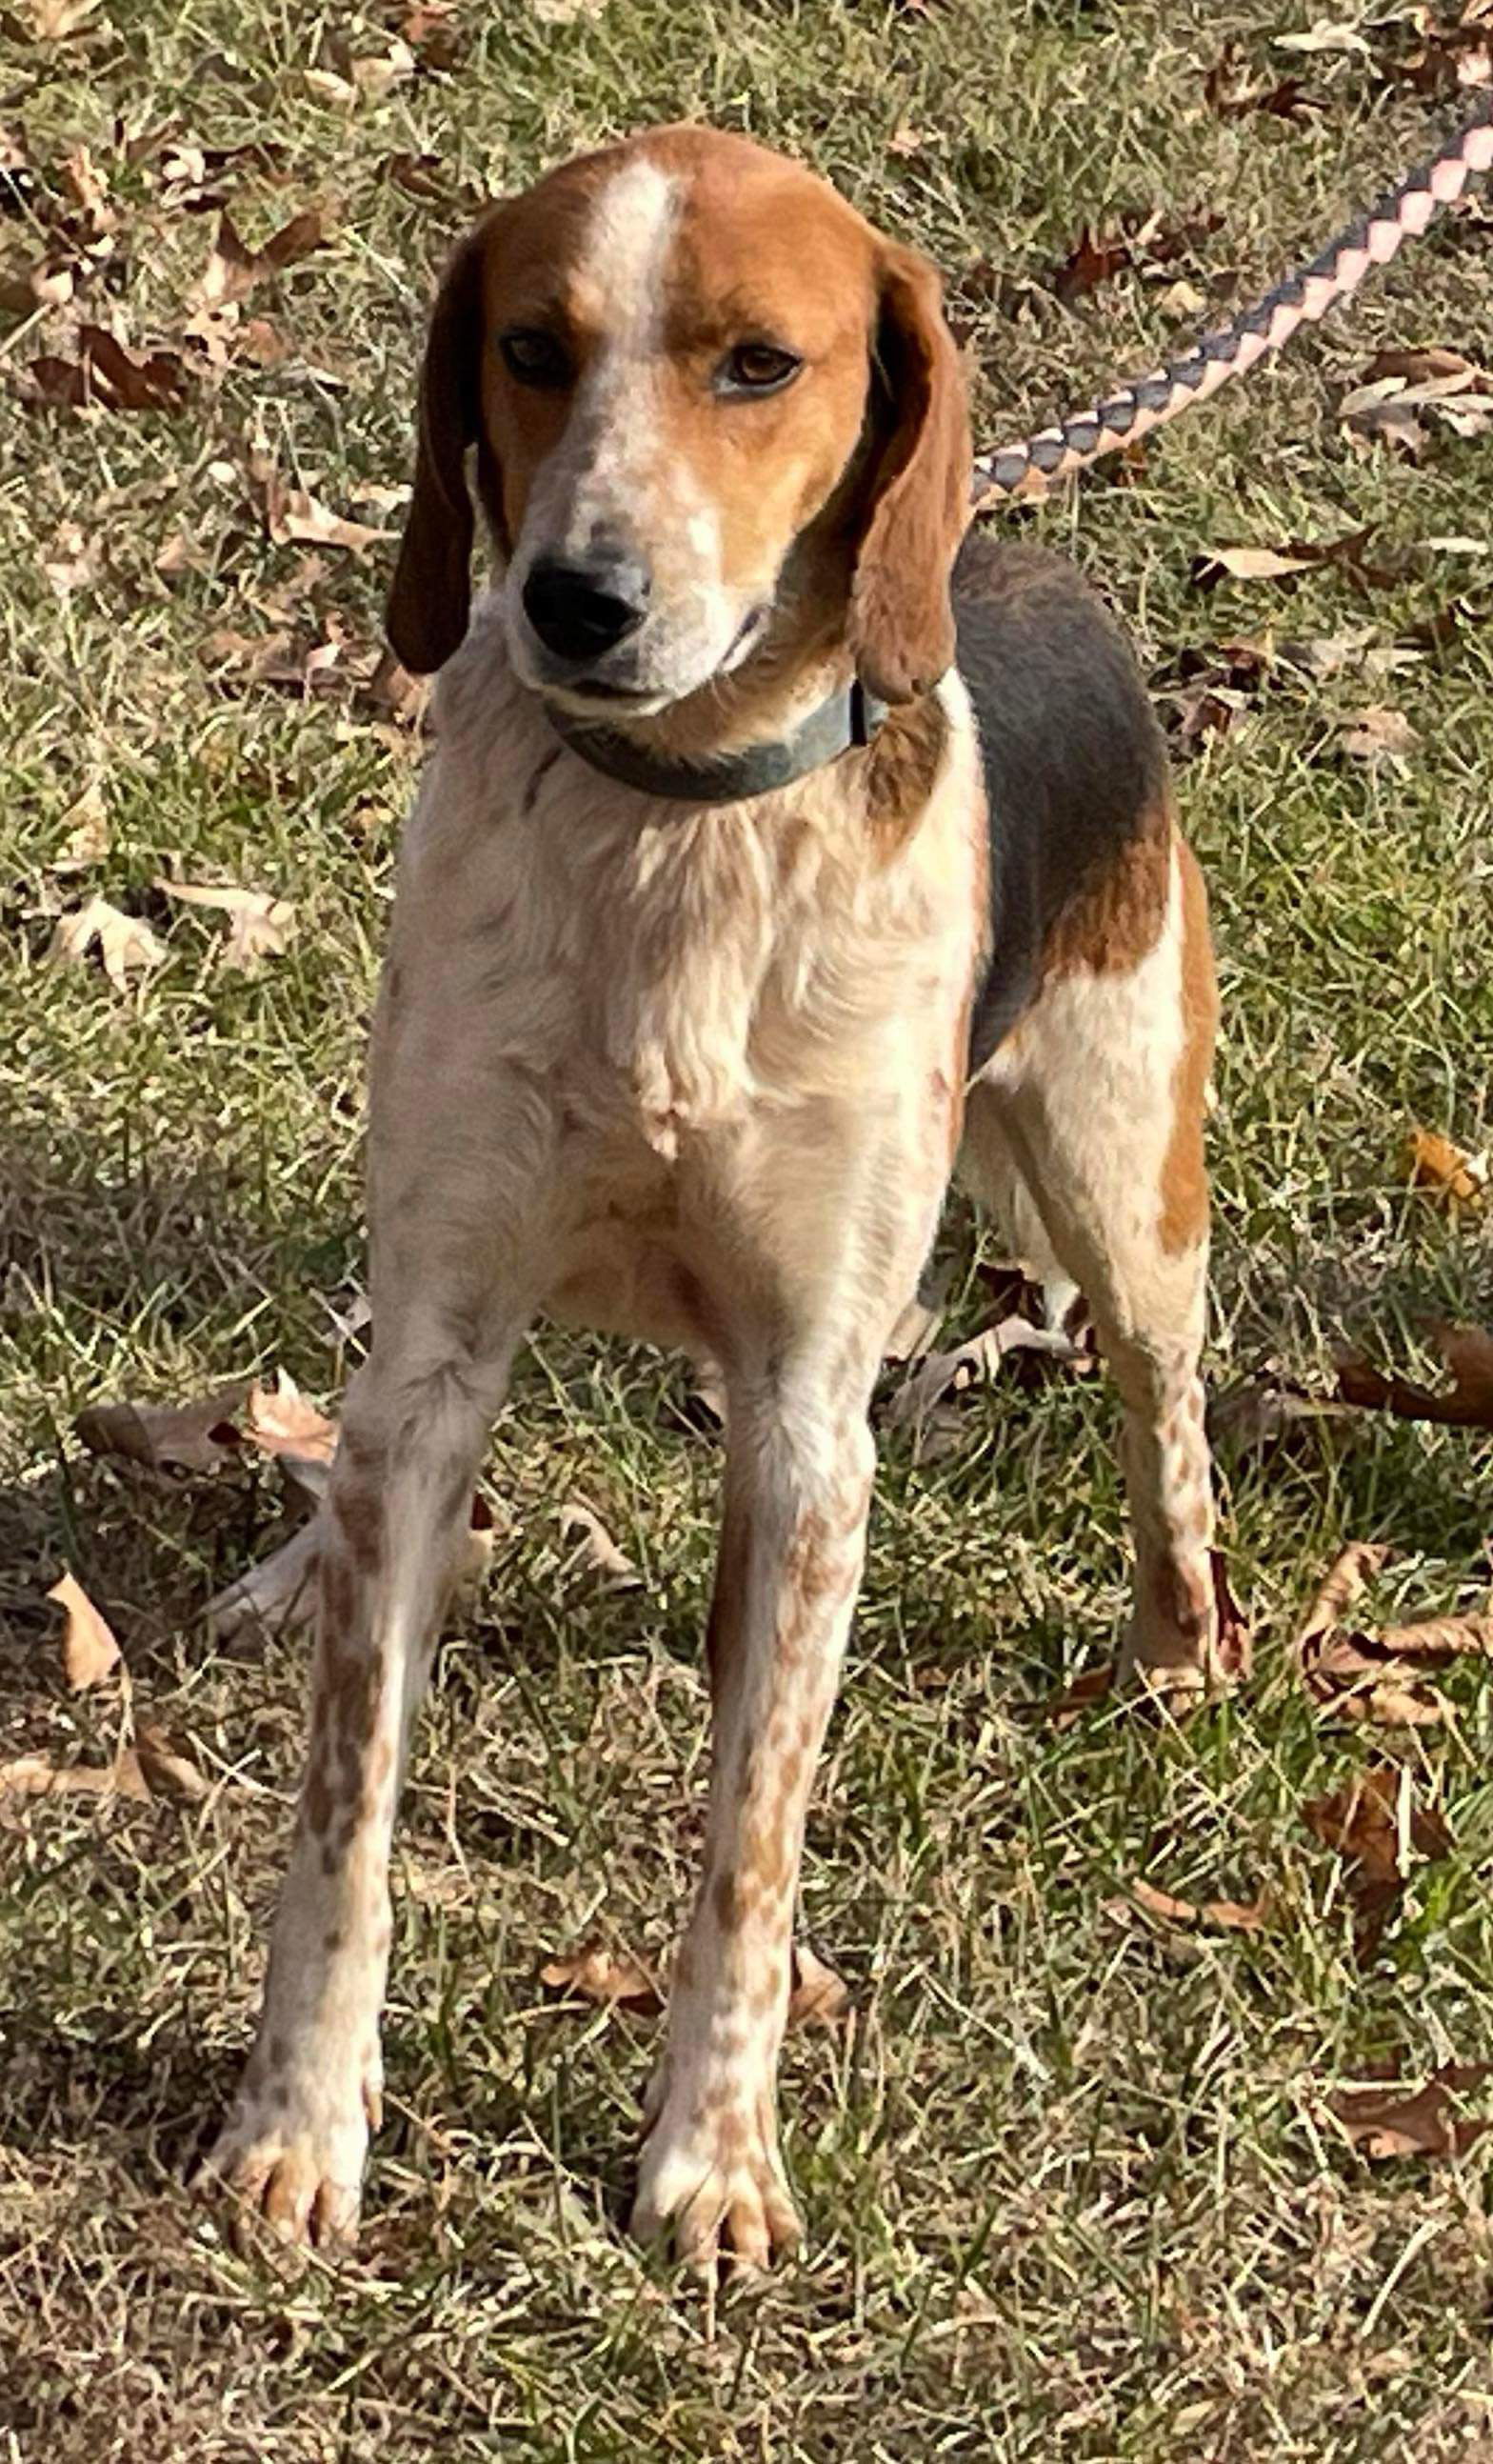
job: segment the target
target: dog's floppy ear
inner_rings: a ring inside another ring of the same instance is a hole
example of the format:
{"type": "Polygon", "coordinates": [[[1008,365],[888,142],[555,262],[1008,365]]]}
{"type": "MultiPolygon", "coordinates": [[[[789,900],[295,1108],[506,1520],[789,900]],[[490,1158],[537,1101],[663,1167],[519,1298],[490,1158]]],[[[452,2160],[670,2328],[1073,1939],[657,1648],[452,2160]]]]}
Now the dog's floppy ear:
{"type": "Polygon", "coordinates": [[[887,251],[881,277],[873,382],[887,401],[885,440],[867,476],[849,612],[849,639],[863,684],[889,702],[905,701],[931,688],[954,661],[955,636],[950,593],[952,565],[970,515],[971,448],[965,387],[955,345],[943,316],[940,280],[931,264],[911,251],[895,247],[887,251]]]}
{"type": "Polygon", "coordinates": [[[420,382],[418,440],[412,493],[386,609],[386,632],[400,663],[414,675],[433,672],[452,655],[465,636],[470,613],[474,516],[465,470],[466,450],[478,436],[481,425],[482,274],[487,226],[484,222],[460,244],[445,274],[431,316],[420,382]]]}

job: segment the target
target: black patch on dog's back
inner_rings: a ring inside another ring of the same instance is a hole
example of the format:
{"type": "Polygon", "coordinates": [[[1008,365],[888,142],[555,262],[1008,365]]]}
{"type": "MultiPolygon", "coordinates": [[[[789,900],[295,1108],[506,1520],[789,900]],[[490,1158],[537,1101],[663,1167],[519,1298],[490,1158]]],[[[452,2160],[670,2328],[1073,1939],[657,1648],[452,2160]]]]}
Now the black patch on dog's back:
{"type": "Polygon", "coordinates": [[[1042,977],[1043,950],[1069,904],[1089,892],[1134,841],[1157,830],[1166,808],[1167,768],[1163,740],[1131,648],[1099,599],[1071,563],[1051,552],[970,532],[953,576],[958,669],[972,700],[978,729],[989,808],[991,955],[971,1016],[969,1065],[972,1074],[990,1057],[1036,995],[1042,977]]]}

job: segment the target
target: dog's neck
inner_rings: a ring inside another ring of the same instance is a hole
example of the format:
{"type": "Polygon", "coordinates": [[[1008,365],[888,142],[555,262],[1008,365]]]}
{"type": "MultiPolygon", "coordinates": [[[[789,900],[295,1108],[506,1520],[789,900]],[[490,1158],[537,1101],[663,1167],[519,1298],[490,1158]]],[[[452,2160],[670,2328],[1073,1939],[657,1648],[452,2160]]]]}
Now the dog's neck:
{"type": "Polygon", "coordinates": [[[840,524],[826,521],[797,543],[779,586],[772,621],[743,662],[662,711],[644,717],[590,719],[547,704],[549,722],[567,744],[604,773],[648,792],[709,803],[736,802],[792,783],[854,747],[869,744],[887,715],[887,705],[861,686],[845,634],[851,561],[840,524]]]}

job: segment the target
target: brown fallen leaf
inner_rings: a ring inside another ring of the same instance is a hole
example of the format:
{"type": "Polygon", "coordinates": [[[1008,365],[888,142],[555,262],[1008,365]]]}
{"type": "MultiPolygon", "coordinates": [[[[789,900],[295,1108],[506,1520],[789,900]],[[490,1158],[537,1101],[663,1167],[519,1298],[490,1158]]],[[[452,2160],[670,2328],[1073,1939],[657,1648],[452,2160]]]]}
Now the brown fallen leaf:
{"type": "Polygon", "coordinates": [[[98,894],[78,909],[59,918],[48,955],[54,962],[74,965],[84,963],[97,943],[106,976],[119,993],[128,992],[131,974],[143,974],[161,964],[169,954],[144,920],[127,914],[98,894]]]}
{"type": "Polygon", "coordinates": [[[1059,298],[1067,304],[1087,295],[1131,267],[1133,261],[1131,242],[1121,234],[1096,236],[1085,223],[1071,251],[1051,275],[1051,288],[1059,298]]]}
{"type": "Polygon", "coordinates": [[[1347,1893],[1355,1913],[1354,1947],[1360,1964],[1367,1964],[1375,1954],[1390,1919],[1402,1898],[1412,1858],[1432,1861],[1447,1854],[1453,1843],[1450,1832],[1440,1815],[1416,1803],[1410,1771],[1394,1763],[1375,1763],[1335,1792],[1302,1804],[1303,1818],[1313,1834],[1344,1860],[1347,1893]]]}
{"type": "Polygon", "coordinates": [[[1213,1548],[1209,1553],[1217,1619],[1219,1670],[1221,1676],[1234,1683],[1245,1683],[1253,1671],[1253,1633],[1233,1593],[1227,1574],[1226,1561],[1220,1549],[1213,1548]]]}
{"type": "Polygon", "coordinates": [[[1206,590],[1224,578],[1248,581],[1274,580],[1296,575],[1308,570],[1313,561],[1309,555],[1246,545],[1218,547],[1200,552],[1192,564],[1193,586],[1206,590]]]}
{"type": "Polygon", "coordinates": [[[100,6],[100,0],[28,0],[28,12],[36,40],[43,42],[62,42],[86,26],[100,6]]]}
{"type": "Polygon", "coordinates": [[[1444,2064],[1417,2090],[1401,2081],[1361,2089],[1336,2091],[1325,2100],[1326,2109],[1342,2127],[1350,2145],[1372,2162],[1406,2156],[1443,2156],[1463,2154],[1490,2126],[1485,2119],[1463,2116],[1457,2109],[1459,2100],[1482,2085],[1493,2072],[1493,2063],[1444,2064]]]}
{"type": "Polygon", "coordinates": [[[256,1380],[250,1389],[238,1422],[245,1440],[264,1454],[279,1460],[290,1476],[315,1497],[324,1492],[329,1467],[339,1443],[339,1426],[302,1395],[288,1372],[280,1369],[273,1388],[256,1380]]]}
{"type": "Polygon", "coordinates": [[[395,536],[392,531],[353,521],[335,513],[330,507],[307,492],[286,488],[277,478],[265,494],[268,533],[274,543],[308,542],[343,548],[356,556],[364,555],[370,546],[395,536]]]}
{"type": "Polygon", "coordinates": [[[247,246],[227,210],[221,214],[209,262],[195,293],[195,305],[210,308],[246,298],[263,280],[298,263],[325,245],[330,235],[327,220],[319,209],[309,209],[294,215],[259,248],[247,246]]]}
{"type": "Polygon", "coordinates": [[[46,1597],[58,1603],[65,1613],[66,1626],[62,1641],[63,1669],[68,1685],[77,1692],[100,1682],[121,1660],[120,1646],[109,1625],[70,1572],[48,1591],[46,1597]]]}
{"type": "Polygon", "coordinates": [[[1304,1661],[1304,1678],[1310,1695],[1327,1716],[1386,1727],[1426,1727],[1443,1725],[1450,1706],[1437,1689],[1423,1683],[1419,1672],[1383,1651],[1378,1638],[1355,1632],[1333,1632],[1313,1643],[1304,1661]]]}
{"type": "Polygon", "coordinates": [[[57,854],[51,861],[49,869],[58,874],[83,870],[103,860],[111,848],[111,827],[109,814],[99,780],[92,780],[62,818],[61,827],[68,833],[57,854]]]}
{"type": "Polygon", "coordinates": [[[888,1402],[885,1417],[888,1427],[899,1427],[919,1421],[948,1395],[961,1393],[997,1375],[1005,1364],[1024,1362],[1029,1370],[1065,1369],[1077,1375],[1089,1375],[1096,1366],[1094,1356],[1062,1331],[1033,1325],[1026,1317],[1011,1313],[966,1342],[920,1360],[888,1402]]]}
{"type": "Polygon", "coordinates": [[[1406,755],[1413,752],[1420,739],[1402,710],[1390,710],[1381,702],[1372,702],[1366,710],[1355,711],[1351,717],[1338,721],[1338,746],[1355,761],[1403,760],[1406,755]]]}
{"type": "Polygon", "coordinates": [[[1493,1335],[1482,1329],[1443,1325],[1434,1331],[1453,1381],[1450,1393],[1438,1394],[1409,1380],[1383,1375],[1360,1352],[1342,1353],[1336,1362],[1341,1399],[1358,1408],[1383,1410],[1395,1417],[1451,1426],[1493,1430],[1493,1335]]]}
{"type": "Polygon", "coordinates": [[[112,1765],[56,1765],[41,1755],[24,1756],[0,1765],[0,1800],[7,1795],[33,1796],[77,1793],[124,1797],[136,1801],[147,1801],[151,1793],[134,1750],[126,1748],[112,1765]]]}
{"type": "Polygon", "coordinates": [[[1309,1432],[1319,1440],[1327,1423],[1340,1429],[1352,1419],[1346,1404],[1314,1397],[1288,1380],[1265,1376],[1246,1380],[1210,1398],[1207,1417],[1210,1439],[1216,1443],[1226,1441],[1238,1453],[1264,1455],[1290,1444],[1309,1432]]]}
{"type": "Polygon", "coordinates": [[[1411,1183],[1444,1199],[1455,1212],[1464,1207],[1474,1210],[1482,1204],[1486,1192],[1488,1170],[1486,1157],[1474,1157],[1445,1135],[1415,1125],[1406,1140],[1406,1157],[1411,1183]]]}
{"type": "Polygon", "coordinates": [[[28,401],[34,406],[83,407],[98,406],[114,410],[179,412],[185,408],[191,389],[190,373],[177,351],[156,351],[142,359],[135,358],[108,330],[86,323],[79,329],[77,361],[48,354],[30,362],[28,401]]]}
{"type": "Polygon", "coordinates": [[[201,1803],[210,1793],[210,1784],[190,1759],[174,1747],[163,1729],[153,1724],[137,1727],[135,1741],[135,1757],[150,1793],[185,1803],[201,1803]]]}
{"type": "Polygon", "coordinates": [[[787,2012],[787,2024],[790,2028],[835,2027],[847,2017],[851,2007],[849,1990],[839,1974],[820,1959],[807,1944],[797,1940],[793,1946],[790,1993],[787,2012]]]}
{"type": "Polygon", "coordinates": [[[1138,1876],[1130,1884],[1131,1897],[1144,1911],[1164,1921],[1183,1925],[1211,1925],[1229,1931],[1259,1932],[1267,1923],[1267,1907],[1263,1897],[1246,1904],[1226,1899],[1199,1903],[1175,1896],[1138,1876]]]}
{"type": "Polygon", "coordinates": [[[1325,99],[1308,93],[1301,79],[1291,76],[1270,84],[1252,86],[1240,82],[1244,74],[1242,51],[1232,37],[1202,80],[1205,106],[1221,119],[1238,118],[1256,112],[1295,121],[1328,108],[1325,99]]]}
{"type": "Polygon", "coordinates": [[[1367,1583],[1388,1564],[1392,1552],[1384,1543],[1350,1543],[1342,1549],[1319,1588],[1296,1637],[1297,1655],[1305,1655],[1311,1644],[1339,1625],[1345,1608],[1361,1594],[1367,1583]]]}
{"type": "Polygon", "coordinates": [[[610,1589],[625,1590],[639,1588],[644,1580],[635,1564],[621,1549],[598,1514],[582,1500],[572,1496],[561,1505],[560,1519],[562,1534],[568,1538],[576,1534],[570,1559],[571,1567],[583,1567],[602,1574],[610,1589]]]}
{"type": "Polygon", "coordinates": [[[241,1440],[235,1422],[250,1390],[236,1383],[183,1405],[120,1403],[89,1407],[77,1416],[73,1426],[81,1442],[95,1454],[118,1456],[156,1471],[212,1472],[240,1451],[241,1440]]]}
{"type": "Polygon", "coordinates": [[[1352,1544],[1341,1552],[1320,1590],[1297,1637],[1298,1662],[1306,1691],[1328,1716],[1388,1727],[1431,1727],[1444,1723],[1450,1707],[1437,1688],[1426,1682],[1425,1670],[1462,1652],[1481,1653],[1482,1627],[1493,1637],[1493,1621],[1471,1617],[1428,1621],[1424,1626],[1391,1627],[1376,1634],[1346,1629],[1339,1623],[1346,1609],[1387,1560],[1390,1551],[1378,1544],[1352,1544]]]}
{"type": "Polygon", "coordinates": [[[449,72],[457,64],[466,47],[466,34],[456,22],[455,0],[416,0],[406,11],[398,30],[405,43],[410,47],[423,70],[438,73],[449,72]]]}
{"type": "Polygon", "coordinates": [[[1069,1729],[1090,1709],[1108,1701],[1113,1692],[1116,1672],[1113,1663],[1101,1663],[1083,1672],[1058,1696],[1051,1699],[1045,1707],[1044,1715],[1049,1725],[1059,1731],[1069,1729]]]}
{"type": "Polygon", "coordinates": [[[1428,1619],[1382,1628],[1375,1639],[1377,1648],[1393,1658],[1404,1660],[1448,1660],[1460,1657],[1493,1658],[1493,1615],[1471,1613],[1428,1619]]]}
{"type": "Polygon", "coordinates": [[[1341,570],[1351,584],[1361,592],[1393,587],[1403,579],[1403,557],[1391,561],[1371,554],[1374,535],[1368,528],[1328,540],[1290,539],[1281,548],[1229,545],[1203,551],[1192,560],[1190,584],[1198,591],[1210,591],[1225,579],[1279,582],[1287,589],[1294,588],[1301,571],[1324,564],[1341,570]]]}
{"type": "Polygon", "coordinates": [[[654,1977],[642,1963],[625,1950],[615,1949],[597,1938],[571,1952],[548,1961],[540,1970],[540,1980],[546,1986],[608,2008],[626,2008],[642,2015],[653,2015],[663,2008],[662,1996],[654,1977]]]}
{"type": "Polygon", "coordinates": [[[220,953],[222,964],[245,973],[253,972],[265,958],[284,953],[296,924],[296,903],[264,891],[230,885],[190,884],[161,877],[154,886],[171,899],[223,912],[229,919],[220,953]]]}

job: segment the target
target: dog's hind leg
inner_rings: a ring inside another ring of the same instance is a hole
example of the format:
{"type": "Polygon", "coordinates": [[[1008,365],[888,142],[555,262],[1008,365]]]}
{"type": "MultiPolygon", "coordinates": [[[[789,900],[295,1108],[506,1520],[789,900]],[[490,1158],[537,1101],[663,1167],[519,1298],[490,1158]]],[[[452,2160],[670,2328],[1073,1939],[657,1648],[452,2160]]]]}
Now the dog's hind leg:
{"type": "Polygon", "coordinates": [[[1129,969],[1074,969],[1048,984],[970,1094],[959,1174],[976,1197],[998,1188],[1009,1156],[1038,1211],[1058,1260],[1086,1296],[1125,1411],[1122,1459],[1134,1538],[1137,1575],[1124,1670],[1146,1687],[1172,1696],[1200,1691],[1220,1677],[1212,1564],[1213,1504],[1199,1358],[1204,1334],[1208,1220],[1201,1127],[1217,1011],[1204,891],[1194,859],[1176,844],[1162,929],[1153,947],[1129,969]]]}

